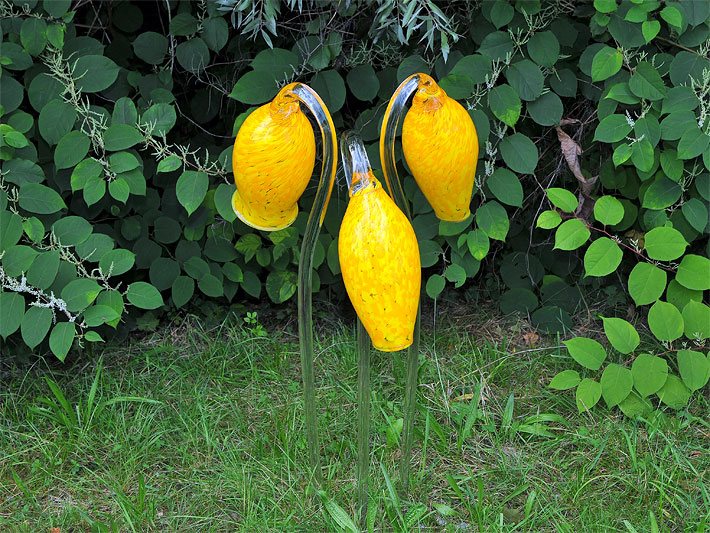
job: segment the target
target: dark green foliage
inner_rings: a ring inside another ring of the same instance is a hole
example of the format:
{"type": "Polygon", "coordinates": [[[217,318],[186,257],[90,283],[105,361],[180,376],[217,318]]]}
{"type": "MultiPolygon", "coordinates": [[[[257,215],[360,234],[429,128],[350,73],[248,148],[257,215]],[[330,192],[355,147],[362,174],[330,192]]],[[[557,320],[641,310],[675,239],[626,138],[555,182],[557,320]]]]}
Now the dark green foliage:
{"type": "MultiPolygon", "coordinates": [[[[232,210],[231,144],[245,117],[290,81],[304,81],[321,93],[339,129],[355,128],[364,139],[377,174],[379,127],[386,103],[399,82],[413,72],[428,72],[468,108],[478,130],[480,149],[472,218],[461,224],[439,223],[412,178],[405,175],[404,189],[411,202],[429,298],[463,286],[465,297],[497,299],[504,313],[523,313],[543,332],[566,331],[583,303],[582,293],[614,305],[630,297],[638,306],[650,306],[650,331],[674,353],[684,341],[699,349],[708,335],[703,291],[708,290],[707,230],[710,195],[709,14],[694,1],[675,4],[600,1],[573,9],[569,2],[484,2],[480,12],[463,2],[411,2],[405,13],[386,0],[323,3],[270,0],[261,12],[250,2],[145,2],[103,3],[69,12],[70,2],[17,1],[2,4],[0,99],[0,248],[2,272],[2,338],[8,342],[50,348],[61,359],[74,341],[97,341],[134,326],[144,309],[152,320],[167,312],[213,299],[221,303],[258,297],[281,303],[294,298],[299,243],[314,190],[307,189],[294,227],[265,235],[238,222],[232,210]]],[[[347,197],[344,188],[336,187],[316,251],[314,287],[335,298],[343,296],[337,253],[337,233],[347,197]]],[[[580,376],[581,407],[604,397],[608,404],[638,408],[641,400],[618,401],[616,383],[629,381],[614,367],[608,374],[580,376]]],[[[680,387],[698,388],[702,364],[696,356],[685,356],[680,381],[668,385],[660,401],[677,405],[680,387]]],[[[612,334],[608,340],[619,353],[634,358],[634,348],[612,334]]]]}

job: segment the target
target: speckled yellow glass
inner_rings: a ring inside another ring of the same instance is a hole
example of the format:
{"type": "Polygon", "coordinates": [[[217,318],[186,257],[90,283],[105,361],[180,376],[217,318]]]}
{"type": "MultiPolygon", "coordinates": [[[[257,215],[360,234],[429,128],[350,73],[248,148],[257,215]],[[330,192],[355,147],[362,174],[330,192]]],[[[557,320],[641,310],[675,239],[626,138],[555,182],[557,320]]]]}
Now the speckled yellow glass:
{"type": "Polygon", "coordinates": [[[298,213],[298,200],[307,186],[315,166],[315,139],[312,126],[292,92],[292,84],[285,86],[272,101],[260,107],[248,116],[240,128],[234,145],[232,162],[236,189],[232,199],[233,208],[238,217],[248,225],[260,230],[273,231],[285,228],[293,223],[298,213]]]}
{"type": "Polygon", "coordinates": [[[421,270],[419,250],[415,233],[407,218],[386,193],[371,171],[368,176],[353,176],[352,194],[340,228],[338,250],[341,270],[347,293],[375,348],[381,351],[390,352],[404,349],[412,344],[421,286],[421,270]],[[364,180],[365,186],[357,187],[359,180],[364,180]]]}
{"type": "Polygon", "coordinates": [[[469,215],[479,149],[477,134],[472,119],[464,107],[447,95],[430,76],[419,74],[420,80],[418,88],[414,94],[413,102],[404,119],[402,130],[402,145],[407,164],[420,188],[440,220],[454,222],[464,221],[469,215]]]}

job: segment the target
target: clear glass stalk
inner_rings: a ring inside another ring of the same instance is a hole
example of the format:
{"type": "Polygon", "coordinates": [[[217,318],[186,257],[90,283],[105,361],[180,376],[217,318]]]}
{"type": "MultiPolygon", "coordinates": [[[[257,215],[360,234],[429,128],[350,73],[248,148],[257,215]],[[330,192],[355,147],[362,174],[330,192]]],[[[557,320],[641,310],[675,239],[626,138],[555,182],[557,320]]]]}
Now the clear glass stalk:
{"type": "MultiPolygon", "coordinates": [[[[386,110],[381,128],[380,139],[380,156],[387,189],[395,202],[411,221],[411,212],[401,184],[396,165],[395,154],[395,145],[396,135],[407,109],[406,104],[419,87],[422,78],[420,74],[413,74],[404,80],[396,90],[391,99],[386,110]]],[[[412,345],[408,348],[404,406],[403,410],[404,418],[402,452],[400,467],[400,481],[402,490],[406,493],[408,489],[411,461],[413,438],[416,416],[416,397],[418,382],[418,367],[420,336],[421,305],[417,313],[412,345]]]]}
{"type": "MultiPolygon", "coordinates": [[[[357,508],[361,525],[364,529],[367,515],[368,493],[368,484],[370,460],[370,350],[370,338],[362,323],[358,317],[357,322],[357,340],[358,378],[357,401],[358,408],[357,465],[356,481],[357,485],[357,508]]],[[[350,196],[369,183],[368,177],[370,170],[370,166],[364,146],[360,137],[350,130],[342,134],[340,146],[344,171],[350,196]]]]}
{"type": "Polygon", "coordinates": [[[316,92],[303,83],[293,83],[290,91],[308,109],[315,119],[321,134],[322,156],[322,166],[315,198],[307,222],[301,248],[298,277],[298,308],[300,353],[304,391],[304,410],[309,459],[313,477],[317,485],[321,486],[323,481],[320,463],[320,450],[318,436],[314,367],[314,350],[312,308],[312,269],[315,247],[325,215],[334,184],[337,164],[337,139],[332,119],[325,105],[316,92]]]}

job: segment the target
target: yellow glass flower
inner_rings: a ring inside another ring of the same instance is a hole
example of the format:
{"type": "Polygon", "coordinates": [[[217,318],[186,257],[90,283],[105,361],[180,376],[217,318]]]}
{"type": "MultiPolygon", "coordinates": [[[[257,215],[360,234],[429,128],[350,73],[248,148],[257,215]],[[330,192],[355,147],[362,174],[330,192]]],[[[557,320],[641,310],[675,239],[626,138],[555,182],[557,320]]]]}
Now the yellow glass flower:
{"type": "Polygon", "coordinates": [[[315,139],[312,127],[292,91],[294,83],[284,87],[272,101],[260,107],[250,114],[241,126],[234,144],[232,163],[236,189],[232,199],[233,208],[238,217],[249,226],[262,230],[273,231],[285,228],[292,224],[298,213],[298,200],[307,186],[315,165],[315,139]]]}
{"type": "Polygon", "coordinates": [[[419,81],[411,106],[404,119],[402,130],[402,147],[407,164],[421,190],[440,220],[454,222],[464,221],[469,215],[479,149],[476,129],[468,112],[455,100],[449,97],[430,76],[418,73],[419,81]]]}
{"type": "Polygon", "coordinates": [[[354,174],[351,197],[340,228],[338,247],[340,266],[347,293],[375,348],[387,352],[402,350],[412,344],[421,286],[421,270],[419,250],[415,233],[407,218],[386,193],[379,182],[370,171],[367,175],[354,174]]]}

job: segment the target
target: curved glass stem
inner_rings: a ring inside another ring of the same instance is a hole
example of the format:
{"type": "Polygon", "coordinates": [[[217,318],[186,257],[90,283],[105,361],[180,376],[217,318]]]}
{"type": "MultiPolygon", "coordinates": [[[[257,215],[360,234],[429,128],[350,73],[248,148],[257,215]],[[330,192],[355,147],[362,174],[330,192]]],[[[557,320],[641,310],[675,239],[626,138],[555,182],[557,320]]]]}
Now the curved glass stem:
{"type": "MultiPolygon", "coordinates": [[[[362,527],[365,527],[368,499],[368,485],[370,458],[369,440],[370,436],[370,338],[362,323],[358,317],[357,322],[357,336],[356,340],[358,364],[358,388],[357,392],[358,418],[358,441],[357,476],[357,507],[362,527]]],[[[340,147],[344,171],[349,191],[351,196],[361,188],[367,186],[370,182],[368,176],[371,170],[366,151],[361,138],[352,131],[347,131],[342,134],[340,147]]]]}
{"type": "Polygon", "coordinates": [[[310,465],[316,484],[322,485],[322,473],[320,465],[320,451],[318,437],[314,366],[314,351],[312,309],[312,269],[315,247],[325,215],[334,184],[337,164],[337,139],[332,119],[325,105],[317,93],[305,84],[295,83],[292,89],[293,94],[301,101],[314,117],[320,130],[323,151],[321,172],[315,198],[307,222],[301,249],[299,265],[298,297],[300,353],[304,391],[304,408],[306,432],[310,465]]]}
{"type": "MultiPolygon", "coordinates": [[[[406,111],[406,103],[418,88],[421,78],[420,74],[413,74],[404,80],[396,90],[389,102],[382,124],[380,136],[380,155],[387,189],[395,202],[411,221],[411,212],[401,184],[396,165],[395,154],[395,143],[396,135],[406,111]]],[[[404,406],[403,410],[404,418],[402,454],[400,468],[400,481],[402,489],[405,493],[408,489],[414,429],[416,416],[416,395],[418,383],[418,368],[420,333],[421,304],[417,313],[413,338],[413,342],[408,351],[404,406]]]]}

